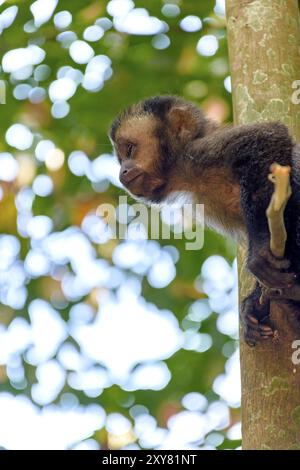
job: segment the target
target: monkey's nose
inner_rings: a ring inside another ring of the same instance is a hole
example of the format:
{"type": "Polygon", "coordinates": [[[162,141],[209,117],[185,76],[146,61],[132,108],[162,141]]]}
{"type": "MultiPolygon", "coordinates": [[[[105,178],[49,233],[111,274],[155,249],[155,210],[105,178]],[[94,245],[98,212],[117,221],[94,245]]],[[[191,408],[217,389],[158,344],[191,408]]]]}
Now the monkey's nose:
{"type": "Polygon", "coordinates": [[[127,168],[123,169],[121,169],[119,176],[120,181],[124,184],[125,183],[126,183],[129,178],[130,180],[130,172],[131,170],[127,168]]]}
{"type": "Polygon", "coordinates": [[[120,181],[125,185],[129,183],[142,174],[142,173],[141,169],[140,169],[135,166],[133,166],[129,168],[128,167],[122,168],[120,172],[120,181]]]}

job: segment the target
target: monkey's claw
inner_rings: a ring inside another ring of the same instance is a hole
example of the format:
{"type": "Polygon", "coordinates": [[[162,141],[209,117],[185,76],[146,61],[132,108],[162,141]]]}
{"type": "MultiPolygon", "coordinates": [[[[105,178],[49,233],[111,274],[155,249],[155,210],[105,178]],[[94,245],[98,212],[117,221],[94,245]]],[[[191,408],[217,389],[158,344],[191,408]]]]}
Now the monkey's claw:
{"type": "Polygon", "coordinates": [[[243,328],[245,342],[252,347],[258,343],[273,338],[274,336],[274,331],[269,320],[269,301],[267,301],[262,305],[260,302],[261,291],[258,285],[255,290],[243,301],[241,308],[241,317],[243,328]]]}
{"type": "Polygon", "coordinates": [[[248,268],[250,271],[262,285],[268,288],[274,288],[281,289],[293,287],[297,280],[295,273],[287,272],[290,266],[290,261],[284,258],[280,259],[273,256],[268,247],[259,248],[259,249],[253,247],[251,254],[248,261],[248,268]]]}
{"type": "Polygon", "coordinates": [[[262,323],[254,316],[250,315],[246,315],[244,322],[244,337],[247,344],[252,347],[256,345],[258,342],[274,338],[274,332],[271,326],[267,323],[262,323]]]}

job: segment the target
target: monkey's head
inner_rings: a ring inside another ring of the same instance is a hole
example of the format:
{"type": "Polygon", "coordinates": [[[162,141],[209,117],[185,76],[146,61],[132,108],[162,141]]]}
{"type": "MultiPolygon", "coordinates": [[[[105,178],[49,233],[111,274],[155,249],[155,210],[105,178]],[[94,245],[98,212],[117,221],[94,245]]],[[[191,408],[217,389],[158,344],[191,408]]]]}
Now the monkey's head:
{"type": "Polygon", "coordinates": [[[110,130],[110,137],[120,164],[120,180],[130,194],[137,198],[150,202],[159,203],[172,191],[172,181],[181,175],[176,175],[180,170],[180,162],[186,154],[188,146],[195,139],[201,138],[207,134],[212,126],[211,122],[205,118],[201,110],[194,105],[179,98],[171,96],[159,96],[147,99],[127,109],[114,120],[110,130]]]}

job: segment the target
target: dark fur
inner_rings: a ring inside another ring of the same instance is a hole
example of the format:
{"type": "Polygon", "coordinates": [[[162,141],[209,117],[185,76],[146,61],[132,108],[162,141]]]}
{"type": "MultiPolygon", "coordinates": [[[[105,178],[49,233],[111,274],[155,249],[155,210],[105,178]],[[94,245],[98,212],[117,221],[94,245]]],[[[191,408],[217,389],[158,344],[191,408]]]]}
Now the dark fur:
{"type": "MultiPolygon", "coordinates": [[[[249,247],[248,266],[258,279],[271,284],[283,283],[284,288],[289,283],[291,277],[283,266],[276,263],[269,251],[270,239],[266,215],[266,211],[273,192],[273,184],[267,180],[272,162],[292,166],[291,176],[292,194],[285,212],[285,219],[288,236],[286,247],[286,257],[292,262],[289,271],[300,272],[300,148],[291,138],[285,125],[278,122],[262,123],[233,127],[219,127],[207,119],[199,108],[176,97],[163,96],[148,99],[141,103],[128,109],[113,122],[110,135],[113,142],[124,120],[137,115],[148,115],[154,118],[157,124],[154,138],[159,140],[161,172],[164,176],[165,184],[151,195],[151,201],[159,202],[165,198],[172,189],[172,181],[181,180],[195,192],[205,184],[205,176],[209,171],[218,173],[223,171],[229,183],[239,185],[240,194],[241,219],[245,226],[249,247]],[[193,123],[189,137],[186,141],[179,138],[171,127],[168,117],[171,110],[176,107],[183,107],[186,111],[189,121],[193,123]],[[270,280],[264,279],[268,275],[270,280]]],[[[257,301],[259,286],[248,302],[245,316],[249,314],[249,304],[255,310],[259,310],[257,301]]],[[[263,316],[260,311],[252,314],[260,321],[265,314],[265,306],[263,316]]],[[[216,190],[206,186],[206,201],[210,199],[210,191],[216,190]]],[[[226,213],[226,193],[219,198],[223,198],[224,209],[226,213]]],[[[249,344],[257,342],[258,338],[253,339],[250,334],[249,344]]]]}

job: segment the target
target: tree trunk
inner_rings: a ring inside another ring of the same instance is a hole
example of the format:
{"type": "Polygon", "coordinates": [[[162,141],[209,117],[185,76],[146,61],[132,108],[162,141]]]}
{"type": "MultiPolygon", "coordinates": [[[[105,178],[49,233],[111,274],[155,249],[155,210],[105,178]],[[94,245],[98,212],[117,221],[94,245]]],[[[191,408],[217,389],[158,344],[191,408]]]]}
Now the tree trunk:
{"type": "MultiPolygon", "coordinates": [[[[298,11],[297,0],[226,0],[229,52],[231,69],[235,123],[240,124],[269,120],[280,120],[285,123],[296,140],[300,142],[300,105],[293,104],[292,99],[294,91],[293,86],[294,80],[300,80],[300,71],[298,11]]],[[[271,317],[279,333],[279,341],[268,341],[253,348],[248,347],[241,338],[242,419],[243,449],[300,449],[300,367],[293,363],[292,356],[295,351],[292,346],[295,340],[300,340],[300,333],[293,327],[287,309],[273,302],[271,309],[271,317]]],[[[244,298],[249,293],[254,281],[245,270],[245,255],[240,248],[239,252],[240,298],[244,298]]],[[[296,348],[300,349],[300,341],[296,348]]]]}

